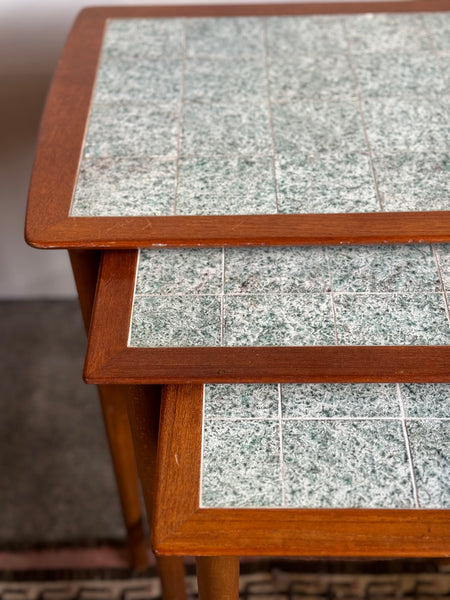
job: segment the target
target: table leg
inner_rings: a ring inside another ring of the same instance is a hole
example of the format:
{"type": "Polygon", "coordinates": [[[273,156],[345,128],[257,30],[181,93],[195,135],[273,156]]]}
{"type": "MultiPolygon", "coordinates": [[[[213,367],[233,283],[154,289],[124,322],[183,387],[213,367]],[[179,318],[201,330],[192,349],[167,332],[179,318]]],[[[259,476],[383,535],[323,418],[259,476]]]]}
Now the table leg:
{"type": "MultiPolygon", "coordinates": [[[[98,386],[109,445],[112,457],[122,510],[127,532],[132,564],[135,568],[142,569],[146,568],[148,564],[147,553],[147,544],[142,521],[142,512],[139,491],[139,484],[134,451],[128,417],[126,403],[122,395],[121,386],[98,386]]],[[[88,331],[92,312],[100,260],[102,252],[95,250],[71,250],[69,253],[79,298],[82,315],[86,330],[88,331]]]]}
{"type": "MultiPolygon", "coordinates": [[[[128,390],[128,412],[134,444],[139,474],[143,490],[149,522],[151,522],[155,481],[156,463],[161,393],[161,386],[126,386],[128,390]]],[[[185,585],[185,575],[183,562],[181,557],[156,557],[157,565],[162,587],[162,593],[164,600],[185,600],[186,596],[185,585]]]]}
{"type": "Polygon", "coordinates": [[[239,557],[230,557],[216,556],[214,557],[196,557],[199,600],[238,600],[239,596],[239,557]]]}

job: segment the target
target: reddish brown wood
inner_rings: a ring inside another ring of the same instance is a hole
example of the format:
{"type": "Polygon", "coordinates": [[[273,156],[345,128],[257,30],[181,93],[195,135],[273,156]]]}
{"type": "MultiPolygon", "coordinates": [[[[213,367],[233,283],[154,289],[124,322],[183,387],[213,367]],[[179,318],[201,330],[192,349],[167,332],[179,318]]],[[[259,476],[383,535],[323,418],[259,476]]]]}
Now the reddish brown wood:
{"type": "Polygon", "coordinates": [[[239,600],[239,561],[238,557],[197,557],[196,561],[198,586],[199,596],[199,600],[239,600]]]}
{"type": "MultiPolygon", "coordinates": [[[[160,400],[160,386],[131,386],[126,391],[129,417],[135,447],[137,460],[149,521],[152,519],[153,500],[155,485],[156,455],[158,436],[160,400]]],[[[181,558],[173,557],[157,557],[157,564],[162,586],[164,600],[185,600],[184,566],[181,558]]]]}
{"type": "Polygon", "coordinates": [[[306,4],[285,4],[139,7],[101,7],[84,9],[79,15],[70,33],[51,87],[41,124],[39,139],[30,187],[25,235],[29,244],[41,248],[130,248],[163,244],[175,246],[179,245],[296,244],[444,242],[450,242],[450,212],[348,214],[167,217],[68,217],[77,175],[105,23],[107,18],[308,14],[450,10],[449,0],[415,0],[411,1],[306,4]]]}
{"type": "Polygon", "coordinates": [[[158,555],[175,555],[180,554],[220,556],[255,555],[284,556],[376,557],[448,556],[450,551],[450,519],[448,510],[400,509],[207,509],[199,507],[202,418],[202,386],[168,386],[163,400],[160,428],[160,442],[158,450],[158,471],[154,513],[152,545],[158,555]]]}
{"type": "Polygon", "coordinates": [[[322,346],[300,347],[240,347],[188,348],[132,348],[127,346],[134,290],[137,251],[110,251],[104,255],[89,340],[84,373],[85,380],[90,383],[126,383],[147,384],[151,383],[222,382],[394,382],[450,382],[450,346],[322,346]]]}
{"type": "MultiPolygon", "coordinates": [[[[135,568],[144,569],[148,566],[147,553],[147,541],[143,526],[138,477],[126,406],[126,400],[123,387],[115,386],[98,386],[104,421],[114,468],[121,506],[128,537],[128,543],[132,564],[135,568]]],[[[86,330],[88,332],[90,324],[100,261],[100,251],[73,250],[69,253],[80,303],[81,310],[86,330]]]]}

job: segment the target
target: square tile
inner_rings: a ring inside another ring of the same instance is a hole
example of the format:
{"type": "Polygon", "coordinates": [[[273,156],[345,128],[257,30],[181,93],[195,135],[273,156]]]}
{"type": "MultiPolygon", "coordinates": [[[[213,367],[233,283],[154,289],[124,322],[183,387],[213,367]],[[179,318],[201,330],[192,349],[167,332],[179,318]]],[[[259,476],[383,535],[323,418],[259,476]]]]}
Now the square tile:
{"type": "Polygon", "coordinates": [[[388,13],[384,14],[372,14],[345,16],[345,22],[351,48],[353,52],[414,52],[432,50],[427,33],[424,28],[422,19],[420,15],[412,15],[388,13]]]}
{"type": "Polygon", "coordinates": [[[279,392],[279,388],[278,384],[208,384],[204,386],[204,415],[205,419],[235,419],[239,418],[248,419],[256,418],[261,419],[278,419],[279,392]]]}
{"type": "Polygon", "coordinates": [[[210,157],[181,158],[179,162],[177,204],[177,214],[182,215],[264,214],[275,214],[277,209],[272,159],[268,157],[236,157],[210,157]]]}
{"type": "Polygon", "coordinates": [[[225,249],[225,294],[258,294],[265,293],[292,294],[306,292],[321,292],[330,291],[330,282],[326,252],[324,248],[318,247],[269,247],[253,248],[237,247],[225,249]]]}
{"type": "Polygon", "coordinates": [[[270,60],[269,67],[271,98],[276,101],[281,100],[347,98],[356,96],[355,82],[347,54],[306,55],[289,53],[289,55],[275,57],[270,60]]]}
{"type": "Polygon", "coordinates": [[[388,211],[416,211],[439,210],[450,210],[450,153],[430,151],[424,152],[400,152],[396,154],[382,154],[374,157],[374,164],[380,196],[384,209],[388,211]]]}
{"type": "Polygon", "coordinates": [[[436,13],[424,14],[423,17],[427,28],[431,35],[433,44],[438,52],[450,52],[450,12],[442,12],[440,13],[436,13]]]}
{"type": "Polygon", "coordinates": [[[280,155],[276,158],[276,167],[278,202],[279,212],[288,214],[295,213],[337,213],[360,212],[376,212],[381,209],[377,197],[376,190],[369,158],[366,153],[346,153],[336,152],[332,154],[325,152],[313,153],[308,154],[280,155]]]}
{"type": "Polygon", "coordinates": [[[204,57],[243,58],[250,56],[255,56],[259,58],[264,58],[264,39],[263,20],[259,18],[244,17],[242,18],[193,18],[187,20],[188,27],[187,32],[187,44],[186,48],[187,56],[204,57]]]}
{"type": "Polygon", "coordinates": [[[335,294],[334,299],[338,340],[340,344],[349,345],[446,345],[450,343],[450,329],[444,300],[442,294],[426,293],[407,294],[403,293],[394,294],[335,294]]]}
{"type": "Polygon", "coordinates": [[[262,421],[206,421],[204,424],[202,474],[201,507],[282,507],[282,498],[279,426],[277,422],[262,421]]]}
{"type": "Polygon", "coordinates": [[[104,62],[100,64],[95,90],[94,102],[99,103],[118,102],[143,103],[147,102],[164,105],[172,103],[179,104],[182,79],[182,59],[172,60],[163,59],[143,62],[116,59],[104,62]]]}
{"type": "Polygon", "coordinates": [[[382,96],[389,97],[398,96],[402,97],[406,96],[437,95],[446,93],[446,86],[437,59],[432,51],[423,51],[419,53],[386,52],[356,53],[353,58],[360,90],[363,97],[374,96],[382,96]]]}
{"type": "Polygon", "coordinates": [[[200,347],[219,346],[221,342],[221,304],[219,296],[199,295],[193,296],[137,296],[134,301],[129,347],[200,347]]]}
{"type": "Polygon", "coordinates": [[[165,216],[173,214],[174,202],[176,164],[174,159],[115,157],[84,159],[81,164],[75,193],[71,209],[71,216],[140,216],[144,215],[165,216]]]}
{"type": "Polygon", "coordinates": [[[160,249],[154,248],[152,249],[141,249],[135,288],[135,295],[159,295],[182,294],[186,295],[209,294],[220,294],[222,290],[222,248],[168,248],[160,249]]]}
{"type": "Polygon", "coordinates": [[[407,292],[428,291],[441,292],[441,285],[432,247],[428,245],[390,245],[388,246],[356,246],[334,247],[329,248],[329,257],[334,291],[339,292],[407,292]]]}
{"type": "Polygon", "coordinates": [[[203,103],[220,102],[224,103],[231,102],[263,102],[268,100],[268,91],[267,78],[264,60],[251,59],[245,60],[229,60],[209,58],[197,59],[190,59],[186,60],[186,65],[184,85],[184,98],[189,101],[195,101],[203,103]]]}
{"type": "Polygon", "coordinates": [[[293,56],[304,54],[308,54],[312,56],[319,54],[328,54],[338,52],[344,53],[348,50],[342,18],[327,15],[325,16],[295,16],[273,17],[267,18],[267,30],[269,57],[275,57],[288,59],[293,56]]]}
{"type": "Polygon", "coordinates": [[[299,294],[297,295],[246,295],[226,296],[224,306],[225,323],[224,328],[224,346],[276,346],[335,345],[335,334],[330,295],[322,294],[299,294]]]}
{"type": "Polygon", "coordinates": [[[84,157],[103,156],[175,156],[177,149],[178,119],[178,108],[169,106],[163,107],[140,104],[114,104],[100,104],[94,105],[91,113],[84,150],[84,157]]]}
{"type": "Polygon", "coordinates": [[[367,148],[360,113],[357,103],[352,101],[335,101],[331,102],[317,101],[302,101],[304,102],[280,103],[274,103],[272,108],[273,112],[273,124],[275,148],[276,153],[285,154],[290,153],[300,154],[326,152],[330,153],[339,152],[344,153],[365,152],[367,148]]]}
{"type": "Polygon", "coordinates": [[[323,418],[356,417],[360,418],[371,417],[393,417],[400,418],[400,408],[395,384],[283,384],[281,387],[282,407],[283,418],[292,418],[296,419],[309,418],[323,418]]]}
{"type": "Polygon", "coordinates": [[[286,506],[292,508],[413,508],[414,502],[410,473],[404,438],[400,422],[382,421],[283,421],[283,457],[284,461],[286,506]]]}
{"type": "Polygon", "coordinates": [[[411,421],[407,423],[407,428],[410,444],[420,506],[424,508],[450,508],[450,471],[449,467],[450,461],[450,421],[411,421]]]}
{"type": "Polygon", "coordinates": [[[212,104],[208,105],[186,102],[184,106],[181,149],[181,155],[192,155],[243,154],[252,155],[261,154],[272,155],[268,106],[265,104],[212,104]]]}
{"type": "Polygon", "coordinates": [[[110,19],[107,25],[102,55],[103,59],[110,59],[120,58],[134,61],[162,57],[182,57],[184,46],[184,19],[163,18],[153,19],[137,19],[110,19]]]}
{"type": "Polygon", "coordinates": [[[362,102],[369,142],[376,156],[380,154],[393,154],[401,152],[422,152],[426,153],[441,152],[447,152],[450,141],[449,114],[449,104],[446,98],[426,98],[411,97],[407,99],[401,98],[379,98],[367,99],[362,102]]]}
{"type": "Polygon", "coordinates": [[[399,384],[403,403],[405,410],[406,418],[421,418],[425,417],[438,418],[450,418],[450,384],[399,384]]]}

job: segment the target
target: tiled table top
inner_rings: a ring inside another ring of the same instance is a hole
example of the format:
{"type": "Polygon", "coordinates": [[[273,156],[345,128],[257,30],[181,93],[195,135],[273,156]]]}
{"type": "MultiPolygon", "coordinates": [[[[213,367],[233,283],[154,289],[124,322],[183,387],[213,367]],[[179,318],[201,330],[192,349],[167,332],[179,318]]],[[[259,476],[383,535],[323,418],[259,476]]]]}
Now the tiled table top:
{"type": "Polygon", "coordinates": [[[364,345],[450,345],[450,328],[448,310],[448,295],[450,291],[450,248],[445,245],[398,246],[228,248],[152,249],[141,250],[137,272],[129,341],[129,347],[305,346],[364,345]]]}
{"type": "Polygon", "coordinates": [[[143,216],[410,211],[450,210],[449,164],[450,13],[430,14],[198,19],[113,19],[107,27],[71,216],[143,216]]]}
{"type": "Polygon", "coordinates": [[[201,505],[206,508],[214,507],[340,508],[450,508],[450,386],[441,384],[311,384],[255,385],[205,385],[202,463],[201,505]]]}

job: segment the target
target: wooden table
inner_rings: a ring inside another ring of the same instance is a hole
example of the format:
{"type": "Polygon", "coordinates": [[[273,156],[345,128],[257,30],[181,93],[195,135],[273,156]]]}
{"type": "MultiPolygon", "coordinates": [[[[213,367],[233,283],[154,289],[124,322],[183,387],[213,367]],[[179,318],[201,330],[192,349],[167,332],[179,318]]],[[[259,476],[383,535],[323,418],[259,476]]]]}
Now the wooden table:
{"type": "MultiPolygon", "coordinates": [[[[448,148],[448,38],[437,11],[449,10],[446,0],[333,4],[166,7],[115,7],[84,9],[73,26],[56,73],[44,113],[30,189],[25,238],[33,247],[69,249],[85,324],[89,327],[101,250],[170,246],[308,245],[449,242],[449,210],[445,173],[448,148]],[[420,14],[369,17],[355,13],[398,11],[420,14]]],[[[275,363],[270,349],[255,352],[210,348],[211,363],[192,372],[193,363],[204,361],[206,353],[199,348],[188,352],[172,351],[166,366],[163,359],[147,382],[187,380],[218,379],[254,377],[262,365],[270,367],[268,378],[278,381],[297,378],[301,369],[291,369],[292,356],[298,359],[310,377],[323,378],[316,359],[330,359],[328,378],[336,381],[344,369],[348,377],[370,379],[374,371],[393,381],[399,375],[399,350],[357,350],[362,370],[349,367],[353,349],[341,347],[339,363],[335,351],[322,348],[309,351],[277,348],[275,363]],[[230,357],[222,371],[218,373],[218,356],[230,357]]],[[[144,564],[145,547],[140,522],[136,473],[122,387],[102,386],[100,391],[125,517],[137,564],[144,564]]],[[[401,351],[407,374],[417,373],[417,380],[446,380],[447,347],[430,345],[401,351]]],[[[103,354],[92,357],[86,377],[109,383],[122,369],[121,363],[110,377],[103,354]]],[[[121,256],[127,273],[134,267],[132,253],[121,256]]],[[[126,349],[118,359],[128,361],[132,351],[126,349]]],[[[107,352],[123,346],[121,338],[107,352]]]]}

